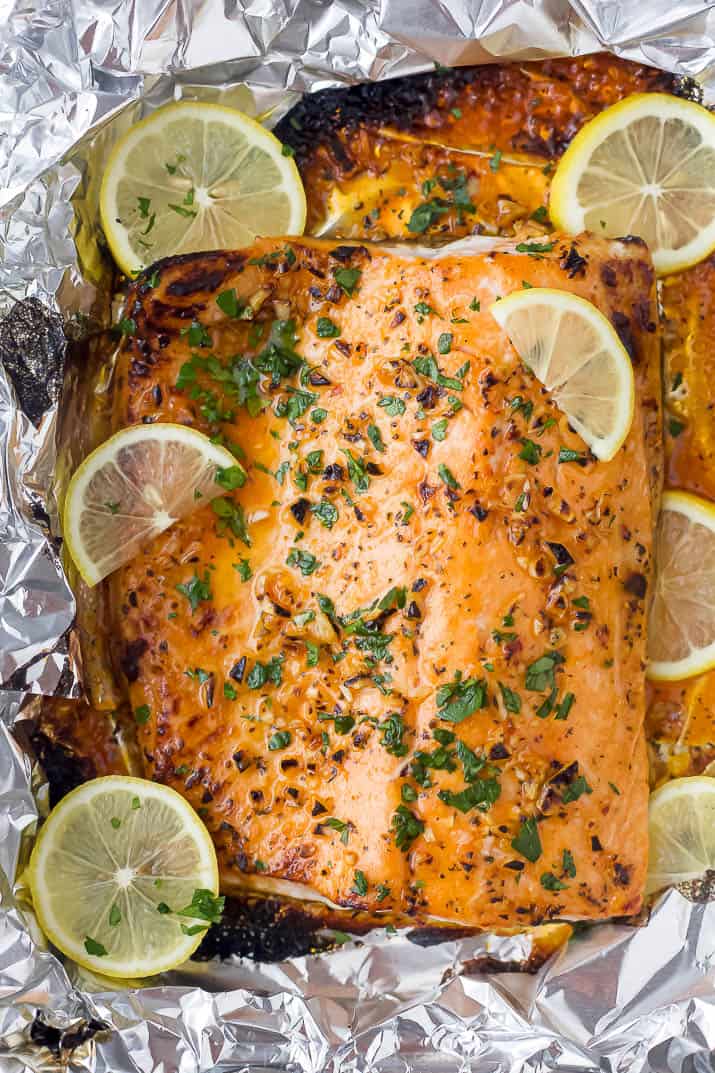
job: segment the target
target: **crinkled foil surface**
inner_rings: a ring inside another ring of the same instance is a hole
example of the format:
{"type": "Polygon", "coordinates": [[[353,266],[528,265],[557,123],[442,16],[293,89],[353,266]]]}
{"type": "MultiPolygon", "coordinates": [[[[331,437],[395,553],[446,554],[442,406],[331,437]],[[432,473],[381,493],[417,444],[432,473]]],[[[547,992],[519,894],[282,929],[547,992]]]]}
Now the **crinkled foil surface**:
{"type": "Polygon", "coordinates": [[[62,1069],[103,1073],[289,1070],[293,1073],[392,1071],[666,1071],[696,1073],[715,1068],[715,906],[707,887],[664,895],[645,927],[606,925],[584,931],[537,974],[483,972],[485,955],[513,965],[529,958],[529,938],[474,938],[423,948],[404,935],[376,933],[335,952],[267,966],[247,961],[191,964],[147,988],[116,991],[63,965],[47,948],[21,898],[20,875],[43,802],[43,782],[24,740],[35,694],[78,696],[81,678],[73,637],[74,601],[55,547],[56,507],[49,491],[57,459],[57,412],[65,355],[63,322],[72,332],[90,320],[100,281],[92,254],[97,239],[90,162],[123,123],[184,92],[261,111],[285,108],[301,92],[354,80],[381,79],[443,65],[575,54],[602,49],[699,79],[711,99],[715,88],[715,3],[702,0],[150,0],[0,0],[0,486],[0,951],[0,1069],[5,1073],[62,1069]]]}

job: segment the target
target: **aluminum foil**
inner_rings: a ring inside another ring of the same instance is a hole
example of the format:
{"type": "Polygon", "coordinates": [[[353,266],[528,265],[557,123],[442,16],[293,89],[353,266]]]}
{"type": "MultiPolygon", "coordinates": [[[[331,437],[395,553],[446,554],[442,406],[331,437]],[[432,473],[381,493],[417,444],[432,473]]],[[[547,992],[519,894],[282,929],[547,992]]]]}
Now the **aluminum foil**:
{"type": "Polygon", "coordinates": [[[699,79],[709,99],[715,98],[715,2],[694,0],[183,0],[0,0],[0,967],[0,1069],[5,1073],[39,1070],[186,1073],[285,1069],[295,1073],[490,1071],[664,1071],[695,1073],[715,1065],[715,907],[708,882],[663,895],[645,926],[604,925],[584,930],[537,974],[484,972],[485,965],[524,963],[532,950],[529,937],[479,937],[422,948],[409,935],[378,932],[333,952],[269,965],[242,960],[188,965],[147,988],[114,990],[110,982],[62,964],[47,947],[24,896],[22,871],[47,792],[25,736],[37,694],[78,696],[82,673],[73,632],[74,601],[59,559],[56,509],[51,490],[57,464],[57,427],[65,354],[64,340],[107,316],[99,299],[106,285],[97,251],[96,176],[86,165],[141,113],[183,94],[223,100],[275,119],[302,92],[356,80],[380,79],[445,65],[575,54],[602,49],[699,79]]]}

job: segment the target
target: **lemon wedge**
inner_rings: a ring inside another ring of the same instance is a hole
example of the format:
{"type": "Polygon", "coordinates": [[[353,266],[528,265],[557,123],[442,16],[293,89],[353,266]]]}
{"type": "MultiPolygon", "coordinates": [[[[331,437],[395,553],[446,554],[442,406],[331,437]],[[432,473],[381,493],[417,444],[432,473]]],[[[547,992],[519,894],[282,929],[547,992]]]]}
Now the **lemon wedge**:
{"type": "Polygon", "coordinates": [[[648,678],[665,681],[684,679],[703,673],[715,667],[715,505],[692,494],[680,491],[666,491],[663,497],[656,538],[656,571],[655,590],[650,613],[648,636],[648,678]]]}
{"type": "Polygon", "coordinates": [[[630,359],[611,324],[590,302],[570,293],[548,288],[528,288],[511,294],[494,303],[489,310],[511,341],[522,360],[552,395],[556,403],[597,458],[606,461],[613,457],[626,439],[633,419],[634,401],[634,378],[630,359]]]}
{"type": "Polygon", "coordinates": [[[665,784],[652,794],[649,807],[649,834],[650,850],[648,890],[652,892],[677,883],[699,879],[709,870],[715,869],[715,779],[705,776],[678,778],[665,784]]]}
{"type": "Polygon", "coordinates": [[[705,258],[715,247],[715,117],[703,106],[665,93],[635,94],[603,111],[580,130],[559,162],[552,183],[548,214],[557,228],[574,234],[584,230],[608,236],[638,235],[647,242],[658,274],[677,272],[705,258]]]}
{"type": "Polygon", "coordinates": [[[132,127],[119,141],[109,156],[100,192],[100,214],[105,236],[118,266],[127,274],[133,274],[159,259],[170,255],[246,246],[257,236],[302,235],[306,217],[305,194],[296,164],[273,134],[242,112],[219,105],[187,101],[165,106],[132,127]]]}
{"type": "Polygon", "coordinates": [[[105,976],[127,978],[151,976],[179,965],[196,949],[210,923],[219,921],[224,899],[218,897],[218,869],[214,846],[207,829],[184,798],[167,786],[127,776],[110,776],[89,781],[68,794],[52,811],[42,827],[31,856],[29,878],[33,903],[41,927],[51,942],[76,963],[105,976]]]}
{"type": "Polygon", "coordinates": [[[246,475],[232,454],[197,431],[182,425],[159,422],[128,427],[118,432],[88,456],[73,475],[68,488],[63,511],[63,533],[66,546],[80,573],[88,585],[93,585],[135,556],[142,544],[209,501],[242,484],[246,475]]]}

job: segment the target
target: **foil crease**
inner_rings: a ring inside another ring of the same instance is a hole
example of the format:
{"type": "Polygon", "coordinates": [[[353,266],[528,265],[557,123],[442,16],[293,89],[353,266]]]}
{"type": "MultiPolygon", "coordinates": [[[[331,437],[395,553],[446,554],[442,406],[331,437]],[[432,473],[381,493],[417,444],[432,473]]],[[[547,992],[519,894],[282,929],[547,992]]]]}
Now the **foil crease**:
{"type": "Polygon", "coordinates": [[[40,933],[26,898],[22,875],[39,815],[47,808],[45,786],[26,737],[36,694],[77,696],[82,674],[72,630],[76,606],[61,564],[56,505],[51,490],[57,459],[57,431],[64,352],[55,317],[61,313],[68,336],[93,323],[103,282],[97,249],[96,178],[89,166],[129,121],[178,95],[218,99],[275,119],[303,92],[364,79],[383,79],[444,65],[569,55],[601,49],[699,79],[709,100],[715,92],[715,3],[704,0],[627,0],[225,0],[0,0],[0,690],[0,1068],[6,1073],[67,1069],[101,1073],[289,1070],[293,1073],[520,1071],[693,1073],[712,1068],[715,1054],[715,907],[708,882],[662,896],[644,927],[614,924],[585,929],[536,974],[483,970],[528,962],[530,937],[477,937],[422,948],[409,936],[377,932],[330,953],[266,965],[236,958],[220,963],[191,963],[146,987],[120,989],[57,959],[40,933]]]}

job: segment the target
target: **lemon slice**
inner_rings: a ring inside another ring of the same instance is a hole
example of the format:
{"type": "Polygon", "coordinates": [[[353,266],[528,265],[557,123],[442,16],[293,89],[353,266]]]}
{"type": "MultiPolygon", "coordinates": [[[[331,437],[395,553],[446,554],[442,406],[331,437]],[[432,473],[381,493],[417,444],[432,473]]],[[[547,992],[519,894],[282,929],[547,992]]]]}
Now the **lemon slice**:
{"type": "Polygon", "coordinates": [[[657,273],[664,274],[679,271],[705,258],[715,247],[715,117],[703,106],[666,94],[652,93],[633,95],[607,109],[584,126],[571,143],[555,170],[548,211],[555,226],[573,234],[585,230],[608,236],[638,235],[648,243],[657,273]]]}
{"type": "Polygon", "coordinates": [[[131,275],[164,256],[249,245],[256,236],[300,235],[305,227],[306,203],[300,175],[292,157],[283,155],[282,146],[275,136],[244,113],[215,104],[182,102],[163,107],[132,127],[115,146],[108,160],[100,194],[100,210],[102,225],[113,256],[122,270],[131,275]]]}
{"type": "Polygon", "coordinates": [[[238,486],[233,477],[244,473],[227,449],[213,443],[201,433],[185,426],[168,423],[139,424],[121,430],[90,454],[75,472],[68,487],[63,514],[63,529],[66,545],[76,566],[87,584],[93,585],[135,556],[143,543],[229,488],[238,486]]]}
{"type": "Polygon", "coordinates": [[[703,673],[715,667],[715,505],[692,494],[679,491],[666,491],[663,497],[656,538],[656,575],[655,590],[650,613],[648,644],[649,665],[646,673],[650,679],[664,681],[684,679],[703,673]]]}
{"type": "Polygon", "coordinates": [[[665,784],[651,796],[649,810],[649,838],[650,844],[648,890],[653,891],[681,882],[696,880],[715,867],[715,779],[704,776],[678,778],[665,784]]]}
{"type": "Polygon", "coordinates": [[[548,288],[529,288],[511,294],[492,304],[490,311],[510,339],[522,360],[552,395],[556,403],[597,458],[606,461],[614,456],[627,436],[633,419],[634,399],[634,378],[630,359],[609,321],[589,302],[570,293],[548,288]]]}
{"type": "Polygon", "coordinates": [[[86,968],[110,977],[144,977],[165,971],[185,961],[197,947],[209,924],[219,919],[223,901],[218,897],[218,868],[214,847],[207,829],[184,798],[167,786],[127,776],[110,776],[89,781],[68,794],[50,814],[40,832],[31,857],[29,879],[35,910],[44,933],[65,955],[86,968]]]}

